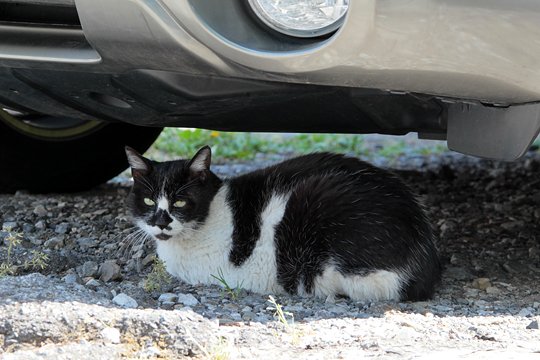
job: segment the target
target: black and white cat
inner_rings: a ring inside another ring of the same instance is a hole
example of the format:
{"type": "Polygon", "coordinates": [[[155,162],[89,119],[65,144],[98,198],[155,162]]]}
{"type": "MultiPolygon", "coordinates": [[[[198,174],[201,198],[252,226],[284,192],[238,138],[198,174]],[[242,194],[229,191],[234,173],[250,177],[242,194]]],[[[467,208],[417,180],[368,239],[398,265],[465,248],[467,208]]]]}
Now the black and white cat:
{"type": "Polygon", "coordinates": [[[157,254],[165,263],[168,272],[188,283],[220,284],[212,275],[222,274],[227,283],[260,293],[311,295],[332,301],[336,295],[344,295],[356,300],[420,300],[430,298],[440,277],[441,266],[433,240],[434,235],[423,211],[411,192],[399,179],[387,172],[354,158],[330,153],[317,153],[299,157],[231,179],[223,180],[210,171],[211,149],[207,146],[200,149],[191,160],[156,162],[145,158],[127,146],[126,151],[135,182],[127,202],[134,223],[157,241],[157,254]]]}

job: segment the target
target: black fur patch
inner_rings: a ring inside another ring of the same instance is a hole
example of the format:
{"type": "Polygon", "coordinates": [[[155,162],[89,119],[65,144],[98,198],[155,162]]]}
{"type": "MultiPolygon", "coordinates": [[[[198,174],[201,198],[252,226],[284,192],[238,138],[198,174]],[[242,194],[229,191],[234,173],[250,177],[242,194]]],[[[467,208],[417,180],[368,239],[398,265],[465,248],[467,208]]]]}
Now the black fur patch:
{"type": "Polygon", "coordinates": [[[394,175],[356,159],[334,154],[323,153],[303,156],[232,179],[228,183],[230,188],[228,200],[233,211],[235,226],[230,261],[238,266],[250,257],[260,234],[261,213],[273,193],[291,193],[282,221],[276,227],[275,239],[278,281],[289,293],[295,293],[301,280],[307,293],[312,290],[314,280],[331,260],[342,274],[367,274],[374,270],[397,270],[406,268],[411,277],[402,294],[403,300],[418,300],[430,298],[440,277],[440,264],[433,241],[433,233],[420,206],[409,189],[394,175]]]}

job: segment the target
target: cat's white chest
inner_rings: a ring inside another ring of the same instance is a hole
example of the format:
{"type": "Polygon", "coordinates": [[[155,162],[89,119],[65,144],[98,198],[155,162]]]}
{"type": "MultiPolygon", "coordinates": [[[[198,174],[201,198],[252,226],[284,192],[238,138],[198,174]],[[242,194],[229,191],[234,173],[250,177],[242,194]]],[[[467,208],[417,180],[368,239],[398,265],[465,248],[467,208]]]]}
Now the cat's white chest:
{"type": "Polygon", "coordinates": [[[252,254],[241,266],[234,266],[229,260],[229,256],[232,246],[232,234],[234,229],[232,212],[226,201],[227,186],[223,186],[216,195],[211,204],[209,214],[204,224],[188,238],[182,239],[176,239],[172,238],[166,241],[157,241],[157,252],[160,259],[164,261],[168,271],[173,275],[190,284],[214,284],[223,285],[214,277],[222,277],[231,288],[242,287],[260,293],[284,293],[283,288],[277,283],[277,271],[274,232],[275,227],[281,220],[283,216],[288,197],[280,195],[274,195],[266,206],[261,215],[262,221],[260,235],[252,254]]]}

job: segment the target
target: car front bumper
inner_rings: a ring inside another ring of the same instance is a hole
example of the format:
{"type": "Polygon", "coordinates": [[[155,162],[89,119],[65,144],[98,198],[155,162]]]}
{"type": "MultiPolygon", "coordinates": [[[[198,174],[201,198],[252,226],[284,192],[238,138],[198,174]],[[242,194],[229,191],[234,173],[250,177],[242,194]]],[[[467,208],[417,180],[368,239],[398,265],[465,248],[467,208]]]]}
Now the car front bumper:
{"type": "MultiPolygon", "coordinates": [[[[509,106],[536,103],[540,98],[540,3],[530,0],[420,0],[398,1],[353,0],[343,26],[327,38],[297,39],[275,34],[256,22],[242,0],[74,0],[81,28],[0,25],[0,103],[23,110],[77,117],[88,117],[158,126],[189,126],[233,130],[288,131],[378,132],[401,134],[412,130],[445,137],[451,121],[449,114],[463,113],[464,105],[497,114],[506,113],[509,106]]],[[[460,125],[459,136],[466,138],[468,131],[460,125]]],[[[526,128],[536,128],[538,118],[526,128]]],[[[525,111],[527,118],[535,112],[525,111]]],[[[505,134],[494,127],[494,133],[505,134]]]]}

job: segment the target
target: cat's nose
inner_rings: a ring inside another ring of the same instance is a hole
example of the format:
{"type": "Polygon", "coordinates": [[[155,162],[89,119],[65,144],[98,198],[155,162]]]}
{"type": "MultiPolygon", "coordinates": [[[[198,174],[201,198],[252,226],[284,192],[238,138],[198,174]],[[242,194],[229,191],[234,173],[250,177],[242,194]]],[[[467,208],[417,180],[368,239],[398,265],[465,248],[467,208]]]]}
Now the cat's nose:
{"type": "Polygon", "coordinates": [[[171,222],[172,222],[172,218],[170,217],[166,211],[159,211],[156,215],[156,217],[154,225],[158,227],[162,230],[166,229],[171,222]]]}

